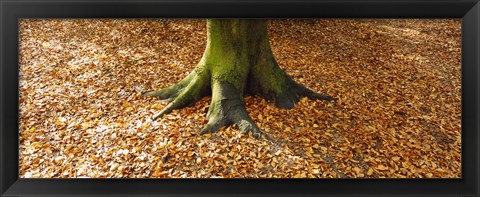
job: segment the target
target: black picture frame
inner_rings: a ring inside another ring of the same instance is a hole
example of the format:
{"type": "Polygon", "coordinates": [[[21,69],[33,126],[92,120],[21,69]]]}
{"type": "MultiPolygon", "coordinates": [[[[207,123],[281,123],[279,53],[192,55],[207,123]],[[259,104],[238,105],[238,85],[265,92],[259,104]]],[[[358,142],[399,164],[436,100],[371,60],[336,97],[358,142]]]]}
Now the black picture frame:
{"type": "Polygon", "coordinates": [[[479,130],[480,96],[479,92],[480,62],[480,4],[478,0],[255,0],[128,0],[16,0],[0,0],[1,25],[0,108],[0,196],[7,196],[211,196],[354,196],[479,196],[479,130]],[[462,18],[462,178],[458,179],[40,179],[18,179],[18,172],[18,48],[18,20],[22,18],[462,18]]]}

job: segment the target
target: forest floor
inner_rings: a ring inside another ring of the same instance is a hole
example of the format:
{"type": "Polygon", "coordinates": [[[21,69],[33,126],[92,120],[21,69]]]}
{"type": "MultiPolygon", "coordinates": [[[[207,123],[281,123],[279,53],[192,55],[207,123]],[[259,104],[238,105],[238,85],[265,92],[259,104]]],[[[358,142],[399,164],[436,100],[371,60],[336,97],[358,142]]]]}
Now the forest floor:
{"type": "Polygon", "coordinates": [[[143,97],[140,92],[167,87],[177,82],[188,74],[200,59],[206,44],[206,20],[186,20],[38,19],[25,19],[20,21],[20,116],[19,135],[20,141],[19,172],[21,178],[38,177],[152,178],[165,177],[260,177],[297,178],[303,177],[342,178],[461,178],[461,21],[457,19],[395,19],[332,19],[310,20],[273,20],[269,22],[269,31],[272,48],[279,65],[295,80],[318,92],[327,93],[339,100],[331,102],[302,99],[292,110],[279,109],[259,97],[245,97],[247,111],[260,128],[271,136],[274,140],[257,140],[251,136],[241,134],[235,127],[225,127],[215,134],[200,135],[196,134],[207,122],[206,115],[211,99],[206,97],[190,107],[174,111],[153,122],[149,119],[168,104],[153,97],[143,97]]]}

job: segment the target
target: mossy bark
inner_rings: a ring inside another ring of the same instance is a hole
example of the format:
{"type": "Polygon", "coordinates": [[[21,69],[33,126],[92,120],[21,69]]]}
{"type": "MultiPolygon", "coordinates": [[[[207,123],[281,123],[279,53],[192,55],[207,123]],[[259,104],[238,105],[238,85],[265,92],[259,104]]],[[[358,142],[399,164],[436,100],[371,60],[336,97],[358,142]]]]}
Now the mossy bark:
{"type": "Polygon", "coordinates": [[[207,115],[208,123],[199,133],[205,133],[218,131],[223,126],[234,124],[243,132],[252,132],[255,137],[265,136],[248,115],[243,100],[244,94],[258,95],[273,103],[280,108],[292,108],[301,97],[307,97],[314,99],[333,100],[327,95],[316,93],[292,80],[278,65],[271,50],[268,38],[267,24],[265,20],[242,19],[208,19],[207,24],[207,45],[201,60],[192,72],[186,78],[174,85],[164,89],[147,92],[145,96],[155,96],[172,101],[168,106],[153,117],[155,119],[176,109],[184,107],[211,93],[212,101],[207,115]]]}

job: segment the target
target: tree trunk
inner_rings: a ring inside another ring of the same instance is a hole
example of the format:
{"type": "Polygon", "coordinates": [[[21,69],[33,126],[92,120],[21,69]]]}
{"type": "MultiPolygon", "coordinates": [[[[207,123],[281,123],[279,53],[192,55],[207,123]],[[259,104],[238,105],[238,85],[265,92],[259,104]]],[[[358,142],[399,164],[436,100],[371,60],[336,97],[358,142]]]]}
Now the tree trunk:
{"type": "Polygon", "coordinates": [[[244,94],[258,95],[273,103],[280,108],[292,108],[301,97],[307,97],[314,99],[333,100],[329,96],[316,93],[292,80],[278,65],[271,50],[268,38],[267,24],[265,20],[238,19],[208,19],[207,24],[207,45],[201,60],[192,72],[185,78],[176,84],[167,88],[145,93],[146,96],[155,96],[172,101],[165,109],[151,118],[156,119],[172,111],[186,106],[211,93],[212,101],[207,114],[208,123],[199,133],[217,132],[221,127],[236,124],[239,130],[246,133],[251,132],[257,137],[265,136],[248,115],[243,100],[244,94]]]}

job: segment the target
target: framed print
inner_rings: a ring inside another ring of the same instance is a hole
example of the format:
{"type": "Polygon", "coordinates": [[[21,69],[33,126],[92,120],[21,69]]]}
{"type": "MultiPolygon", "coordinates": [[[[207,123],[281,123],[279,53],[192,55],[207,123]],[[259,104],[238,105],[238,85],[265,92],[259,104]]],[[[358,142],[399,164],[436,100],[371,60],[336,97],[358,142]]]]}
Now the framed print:
{"type": "Polygon", "coordinates": [[[478,166],[479,14],[480,5],[477,0],[451,1],[294,1],[143,1],[115,0],[41,1],[1,1],[1,18],[1,130],[0,195],[5,196],[129,196],[196,195],[377,196],[478,196],[478,166]]]}

